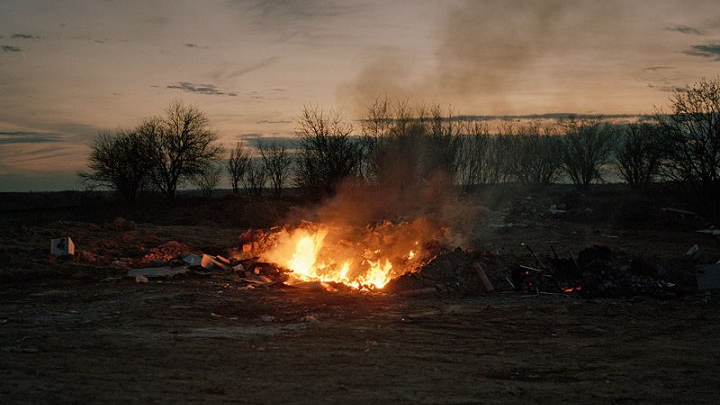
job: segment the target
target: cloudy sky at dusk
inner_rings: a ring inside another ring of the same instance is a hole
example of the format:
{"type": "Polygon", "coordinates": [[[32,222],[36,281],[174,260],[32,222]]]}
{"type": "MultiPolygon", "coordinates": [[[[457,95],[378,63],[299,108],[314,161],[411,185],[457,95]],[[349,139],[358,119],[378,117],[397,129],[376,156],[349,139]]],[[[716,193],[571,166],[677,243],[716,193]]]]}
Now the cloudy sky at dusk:
{"type": "Polygon", "coordinates": [[[720,72],[720,4],[715,0],[508,0],[446,0],[205,0],[0,0],[0,191],[55,190],[77,187],[75,173],[85,165],[89,146],[99,130],[133,126],[143,118],[161,113],[171,100],[182,100],[206,111],[226,146],[248,137],[292,135],[295,117],[305,103],[340,108],[349,116],[359,117],[365,102],[383,94],[452,105],[457,113],[477,115],[554,113],[643,114],[665,105],[670,91],[704,77],[715,78],[720,72]]]}

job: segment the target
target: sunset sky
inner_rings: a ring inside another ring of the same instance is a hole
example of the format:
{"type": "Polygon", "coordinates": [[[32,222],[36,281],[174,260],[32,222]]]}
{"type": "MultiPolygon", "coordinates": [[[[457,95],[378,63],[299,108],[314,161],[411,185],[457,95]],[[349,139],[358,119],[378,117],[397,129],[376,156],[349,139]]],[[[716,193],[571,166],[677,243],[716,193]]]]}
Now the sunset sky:
{"type": "Polygon", "coordinates": [[[248,138],[292,135],[299,110],[306,104],[340,108],[352,118],[359,118],[366,101],[383,94],[451,105],[457,113],[477,115],[558,113],[629,114],[649,113],[667,104],[669,92],[704,77],[716,78],[720,72],[720,4],[715,0],[478,0],[472,1],[388,0],[0,0],[0,191],[56,190],[78,188],[76,172],[85,166],[89,145],[100,130],[134,126],[143,118],[160,113],[172,100],[182,100],[204,109],[225,145],[248,138]]]}

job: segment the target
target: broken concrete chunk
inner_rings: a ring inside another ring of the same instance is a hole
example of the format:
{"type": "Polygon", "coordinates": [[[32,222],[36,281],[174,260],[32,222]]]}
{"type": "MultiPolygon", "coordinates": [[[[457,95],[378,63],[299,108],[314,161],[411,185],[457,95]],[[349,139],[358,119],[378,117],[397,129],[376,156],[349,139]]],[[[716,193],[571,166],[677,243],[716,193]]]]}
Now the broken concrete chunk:
{"type": "Polygon", "coordinates": [[[156,278],[171,277],[178,274],[183,274],[188,272],[189,270],[187,266],[178,267],[172,268],[174,267],[165,266],[167,267],[152,267],[148,268],[132,269],[128,271],[127,275],[131,277],[141,276],[149,278],[156,278]]]}
{"type": "Polygon", "coordinates": [[[699,291],[716,290],[720,290],[720,264],[713,264],[709,265],[700,266],[697,270],[696,277],[699,291]]]}
{"type": "Polygon", "coordinates": [[[686,253],[686,256],[691,257],[698,253],[700,249],[698,244],[694,244],[686,253]]]}
{"type": "Polygon", "coordinates": [[[75,252],[75,248],[74,243],[70,237],[63,237],[57,238],[51,240],[50,254],[57,256],[73,256],[75,252]]]}

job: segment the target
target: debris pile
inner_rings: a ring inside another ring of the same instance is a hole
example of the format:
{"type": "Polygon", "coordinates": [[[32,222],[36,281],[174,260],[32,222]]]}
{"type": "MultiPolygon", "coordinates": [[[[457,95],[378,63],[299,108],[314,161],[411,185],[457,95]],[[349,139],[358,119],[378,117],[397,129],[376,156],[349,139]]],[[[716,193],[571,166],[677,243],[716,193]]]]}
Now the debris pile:
{"type": "MultiPolygon", "coordinates": [[[[585,248],[576,255],[562,257],[551,247],[551,254],[538,255],[529,247],[525,246],[529,254],[519,257],[492,252],[468,251],[460,249],[450,250],[438,244],[423,244],[421,251],[430,259],[413,261],[418,267],[401,267],[403,263],[397,262],[399,268],[408,272],[393,277],[383,286],[362,285],[351,287],[335,280],[304,280],[290,277],[292,272],[277,263],[270,263],[263,259],[263,252],[276,244],[280,228],[267,230],[251,230],[240,235],[238,247],[225,252],[226,256],[208,254],[191,250],[187,244],[172,240],[149,247],[136,248],[138,255],[134,258],[118,257],[117,252],[112,256],[100,256],[93,250],[77,249],[71,260],[96,266],[105,264],[123,270],[127,276],[139,282],[191,276],[217,277],[247,289],[289,284],[293,287],[331,291],[354,289],[359,290],[412,296],[431,294],[461,296],[485,294],[494,292],[533,295],[545,294],[584,297],[628,297],[643,295],[664,298],[677,296],[681,289],[668,280],[666,271],[662,267],[643,257],[635,257],[623,251],[600,245],[585,248]]],[[[717,264],[697,268],[698,290],[718,289],[720,272],[717,264]]],[[[70,254],[75,246],[69,237],[52,239],[51,252],[57,256],[70,254]]],[[[378,240],[373,246],[393,245],[392,241],[378,240]]],[[[695,255],[700,248],[694,246],[687,255],[695,255]]],[[[381,233],[370,233],[369,238],[378,238],[381,233]]],[[[129,227],[123,222],[121,227],[129,227]]]]}
{"type": "Polygon", "coordinates": [[[664,269],[648,260],[640,257],[630,257],[626,253],[603,246],[596,245],[582,250],[577,256],[562,258],[555,254],[539,257],[529,248],[531,259],[509,263],[496,255],[478,252],[469,252],[458,249],[440,255],[417,272],[403,275],[390,282],[384,291],[412,295],[416,292],[434,292],[451,295],[476,295],[495,291],[503,293],[516,292],[528,295],[569,295],[586,298],[605,297],[629,297],[643,295],[665,298],[675,297],[679,292],[675,284],[667,281],[664,269]]]}
{"type": "Polygon", "coordinates": [[[495,289],[493,285],[489,280],[485,271],[488,267],[481,265],[481,261],[486,261],[494,257],[480,252],[470,252],[458,249],[440,254],[418,271],[413,273],[407,273],[393,280],[383,290],[392,293],[404,293],[408,295],[414,295],[410,292],[417,291],[438,292],[453,295],[475,295],[490,292],[495,289]]]}
{"type": "Polygon", "coordinates": [[[512,281],[516,290],[527,294],[553,293],[577,294],[583,297],[628,297],[642,295],[654,296],[660,298],[668,298],[679,294],[676,285],[667,281],[664,269],[648,260],[640,257],[630,257],[624,252],[611,249],[607,246],[595,245],[581,250],[576,257],[560,258],[554,250],[552,255],[546,255],[541,259],[528,248],[535,260],[533,266],[517,265],[512,268],[512,281]]]}

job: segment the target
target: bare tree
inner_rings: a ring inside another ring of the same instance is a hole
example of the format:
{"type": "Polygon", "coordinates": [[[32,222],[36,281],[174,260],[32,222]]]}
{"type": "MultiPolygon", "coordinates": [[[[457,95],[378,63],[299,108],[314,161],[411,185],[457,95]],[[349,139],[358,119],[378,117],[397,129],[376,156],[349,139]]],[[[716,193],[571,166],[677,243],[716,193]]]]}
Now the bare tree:
{"type": "Polygon", "coordinates": [[[440,172],[453,180],[457,174],[460,166],[460,153],[464,138],[451,110],[445,112],[437,105],[430,106],[420,105],[412,108],[406,100],[389,101],[385,98],[379,98],[369,105],[366,117],[363,121],[364,158],[363,173],[367,179],[373,183],[407,187],[421,184],[440,172]]]}
{"type": "Polygon", "coordinates": [[[560,170],[560,138],[554,135],[548,127],[543,127],[538,121],[519,124],[511,124],[505,127],[504,132],[508,138],[511,155],[508,160],[510,163],[512,175],[517,182],[537,188],[542,188],[548,185],[558,177],[560,170]]]}
{"type": "Polygon", "coordinates": [[[243,180],[243,184],[246,190],[256,195],[262,194],[264,188],[267,180],[267,174],[264,165],[256,159],[252,159],[247,166],[243,180]]]}
{"type": "Polygon", "coordinates": [[[477,185],[487,183],[487,161],[488,151],[491,146],[492,138],[489,133],[488,125],[480,122],[469,122],[464,124],[463,132],[465,137],[459,152],[458,183],[467,191],[477,185]]]}
{"type": "Polygon", "coordinates": [[[625,126],[615,146],[613,153],[619,171],[628,184],[633,187],[641,187],[651,183],[659,172],[664,152],[665,143],[659,126],[646,123],[642,124],[635,123],[625,126]]]}
{"type": "Polygon", "coordinates": [[[269,178],[274,191],[276,195],[280,194],[285,184],[291,173],[293,160],[285,145],[275,141],[267,143],[262,141],[258,143],[258,148],[261,154],[261,158],[263,162],[265,172],[269,178]]]}
{"type": "Polygon", "coordinates": [[[90,184],[114,189],[121,197],[130,202],[135,202],[141,192],[150,186],[150,176],[152,168],[152,162],[149,145],[149,140],[136,130],[120,130],[113,132],[101,132],[91,147],[88,165],[88,171],[79,173],[82,179],[90,184]]]}
{"type": "Polygon", "coordinates": [[[600,167],[607,162],[612,150],[614,139],[614,130],[609,124],[603,123],[598,119],[587,119],[579,120],[575,118],[570,118],[561,122],[560,126],[563,136],[560,151],[560,158],[563,171],[568,175],[576,186],[582,188],[587,188],[593,181],[602,179],[600,167]]]}
{"type": "Polygon", "coordinates": [[[232,189],[234,194],[238,194],[240,185],[242,182],[251,160],[250,153],[247,148],[239,142],[237,142],[234,148],[230,152],[229,160],[226,163],[226,169],[230,178],[232,189]]]}
{"type": "Polygon", "coordinates": [[[358,138],[352,137],[352,125],[347,122],[341,114],[333,111],[326,113],[318,107],[305,106],[298,121],[297,134],[300,138],[295,177],[295,184],[318,195],[333,195],[342,179],[359,175],[363,154],[362,145],[358,138]]]}
{"type": "Polygon", "coordinates": [[[705,210],[716,216],[720,215],[720,77],[713,80],[702,79],[685,91],[676,90],[671,99],[671,112],[666,115],[658,113],[657,118],[668,140],[667,155],[663,165],[663,174],[669,179],[678,181],[687,186],[705,206],[705,210]]]}
{"type": "Polygon", "coordinates": [[[220,181],[222,176],[222,168],[217,166],[216,167],[208,166],[202,172],[195,174],[192,178],[193,183],[197,186],[203,198],[210,198],[220,181]]]}
{"type": "Polygon", "coordinates": [[[441,172],[447,175],[449,178],[454,179],[458,172],[461,164],[460,159],[460,153],[462,149],[462,145],[465,138],[462,134],[462,127],[454,120],[454,113],[451,108],[444,112],[439,105],[434,105],[430,109],[429,137],[425,140],[424,157],[422,165],[423,177],[426,178],[434,173],[441,172]]]}
{"type": "Polygon", "coordinates": [[[513,159],[515,158],[513,154],[513,143],[511,137],[500,134],[490,136],[490,141],[483,157],[485,161],[483,183],[488,184],[503,185],[509,183],[513,180],[513,159]]]}
{"type": "Polygon", "coordinates": [[[208,167],[213,165],[222,157],[223,148],[215,143],[219,137],[210,127],[209,121],[205,113],[193,106],[186,106],[180,102],[173,102],[169,107],[163,117],[154,118],[146,122],[145,126],[157,135],[152,137],[153,143],[153,175],[152,179],[156,187],[168,198],[174,198],[178,186],[184,181],[204,172],[208,167]]]}

